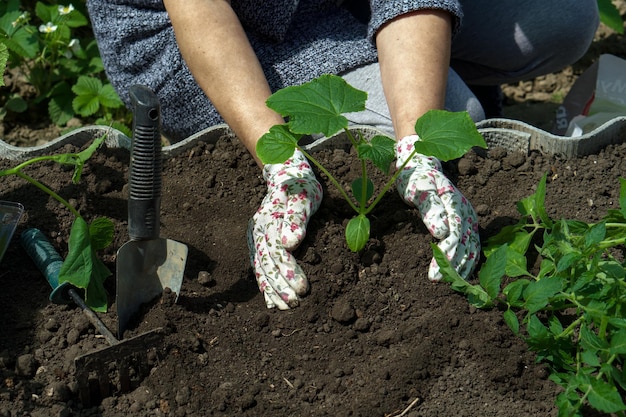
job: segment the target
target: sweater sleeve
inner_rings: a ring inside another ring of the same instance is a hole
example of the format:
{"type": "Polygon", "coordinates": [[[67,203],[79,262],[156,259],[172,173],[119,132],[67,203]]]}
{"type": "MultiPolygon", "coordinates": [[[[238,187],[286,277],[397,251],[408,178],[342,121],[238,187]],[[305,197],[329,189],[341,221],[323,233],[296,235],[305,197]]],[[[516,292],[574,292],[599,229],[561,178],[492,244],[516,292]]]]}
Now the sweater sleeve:
{"type": "Polygon", "coordinates": [[[460,27],[463,14],[459,0],[371,0],[371,18],[368,27],[368,39],[375,45],[374,38],[379,29],[387,22],[403,14],[415,11],[422,10],[432,9],[448,11],[453,17],[453,35],[457,32],[460,27]]]}

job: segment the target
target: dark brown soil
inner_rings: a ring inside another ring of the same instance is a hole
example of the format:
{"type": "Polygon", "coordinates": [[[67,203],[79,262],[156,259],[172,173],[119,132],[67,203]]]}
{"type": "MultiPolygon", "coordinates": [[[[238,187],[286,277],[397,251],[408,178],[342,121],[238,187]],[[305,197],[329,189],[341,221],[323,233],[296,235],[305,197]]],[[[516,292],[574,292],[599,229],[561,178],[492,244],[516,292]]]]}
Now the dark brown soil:
{"type": "MultiPolygon", "coordinates": [[[[160,235],[189,245],[189,254],[183,286],[176,305],[168,295],[146,308],[126,337],[163,327],[163,344],[146,358],[151,370],[145,379],[133,374],[132,390],[122,393],[115,384],[111,395],[88,406],[80,402],[73,358],[108,346],[76,306],[51,304],[49,287],[19,243],[19,233],[29,227],[41,228],[64,257],[72,218],[66,210],[20,179],[0,177],[0,200],[20,201],[27,210],[0,266],[0,417],[133,416],[362,416],[366,417],[419,416],[557,416],[554,400],[558,390],[522,340],[512,335],[497,311],[476,311],[446,284],[427,281],[431,239],[415,211],[404,205],[392,191],[372,215],[372,238],[365,251],[351,254],[344,241],[343,226],[352,213],[333,188],[326,188],[325,200],[309,226],[307,239],[295,254],[311,281],[311,292],[299,308],[283,312],[266,309],[250,268],[246,238],[247,223],[266,192],[258,169],[238,141],[224,138],[214,144],[198,143],[193,149],[165,162],[160,235]]],[[[515,203],[533,192],[542,174],[550,173],[546,203],[550,215],[594,222],[619,203],[619,179],[626,171],[626,144],[608,147],[598,154],[566,160],[536,153],[525,155],[495,148],[484,154],[471,153],[456,163],[446,164],[446,171],[478,211],[483,241],[518,219],[515,203]]],[[[49,164],[27,171],[72,201],[88,220],[103,215],[116,224],[115,243],[101,255],[111,271],[115,271],[116,250],[128,240],[126,214],[128,150],[103,148],[88,162],[80,185],[71,185],[71,172],[49,164]]],[[[555,108],[577,77],[602,52],[625,57],[623,38],[602,28],[586,58],[559,73],[505,87],[505,115],[550,130],[555,108]]],[[[37,121],[4,120],[0,132],[2,139],[17,146],[32,146],[60,136],[62,130],[37,121]]],[[[339,149],[318,154],[332,171],[348,182],[352,177],[353,157],[339,149]]],[[[114,275],[107,282],[111,306],[101,317],[112,330],[116,328],[114,275]]],[[[14,164],[0,159],[0,170],[14,164]]],[[[116,364],[107,369],[114,375],[116,364]]]]}
{"type": "MultiPolygon", "coordinates": [[[[0,365],[0,416],[355,416],[398,416],[407,408],[406,416],[536,416],[557,415],[553,402],[558,390],[521,340],[512,335],[497,311],[477,311],[444,283],[430,283],[427,278],[431,239],[417,215],[391,191],[373,214],[372,239],[362,254],[351,253],[344,242],[343,225],[352,213],[334,189],[327,187],[323,204],[309,226],[307,239],[295,254],[311,281],[311,292],[297,309],[282,312],[266,309],[251,272],[245,235],[247,223],[266,193],[258,168],[238,141],[223,137],[215,145],[200,142],[191,150],[164,162],[161,236],[188,244],[189,254],[185,277],[177,305],[168,296],[148,307],[127,336],[161,327],[165,329],[164,344],[148,357],[152,372],[129,392],[116,392],[98,404],[86,407],[79,401],[74,372],[74,357],[107,346],[76,307],[50,304],[50,289],[16,239],[25,227],[41,228],[64,256],[71,218],[67,211],[21,180],[2,177],[0,199],[23,202],[27,211],[2,262],[0,365]]],[[[456,164],[447,164],[447,172],[478,210],[482,240],[518,219],[515,203],[532,192],[543,173],[550,173],[546,205],[551,215],[595,222],[619,202],[619,176],[626,172],[626,145],[611,146],[597,155],[568,160],[537,154],[521,155],[496,147],[483,156],[472,152],[456,164]]],[[[115,252],[128,238],[126,231],[126,194],[128,150],[103,148],[88,163],[80,185],[71,185],[71,172],[49,164],[28,172],[74,202],[87,219],[105,215],[116,223],[115,243],[102,254],[111,271],[115,271],[115,252]]],[[[318,152],[329,168],[347,180],[353,178],[354,158],[340,149],[318,152]]],[[[101,318],[115,330],[114,279],[108,279],[112,309],[101,318]]],[[[0,169],[13,165],[2,160],[0,169]]]]}

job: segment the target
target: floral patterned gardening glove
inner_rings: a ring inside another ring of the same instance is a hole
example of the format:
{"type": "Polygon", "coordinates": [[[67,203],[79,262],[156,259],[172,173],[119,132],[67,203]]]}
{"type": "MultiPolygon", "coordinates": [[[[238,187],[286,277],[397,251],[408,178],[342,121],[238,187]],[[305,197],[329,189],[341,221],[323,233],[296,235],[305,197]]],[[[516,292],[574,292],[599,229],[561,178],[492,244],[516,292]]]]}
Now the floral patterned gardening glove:
{"type": "Polygon", "coordinates": [[[266,181],[268,192],[256,213],[250,221],[248,229],[248,244],[250,251],[251,262],[260,290],[263,294],[268,308],[276,307],[283,310],[299,305],[299,297],[307,293],[309,287],[307,279],[290,251],[296,249],[305,237],[306,229],[310,216],[316,212],[322,200],[323,192],[307,160],[297,148],[292,157],[282,164],[267,164],[263,170],[263,176],[266,181]]]}
{"type": "MultiPolygon", "coordinates": [[[[467,278],[473,270],[480,254],[480,242],[478,232],[478,225],[476,213],[470,203],[443,173],[440,162],[435,158],[425,156],[421,154],[414,154],[400,174],[396,182],[397,190],[405,202],[419,210],[424,223],[433,237],[441,240],[438,245],[445,254],[462,277],[467,278]]],[[[396,167],[400,168],[414,150],[414,144],[419,138],[416,134],[404,138],[396,143],[396,167]]],[[[432,258],[428,275],[430,280],[437,281],[442,278],[437,262],[432,258]]]]}

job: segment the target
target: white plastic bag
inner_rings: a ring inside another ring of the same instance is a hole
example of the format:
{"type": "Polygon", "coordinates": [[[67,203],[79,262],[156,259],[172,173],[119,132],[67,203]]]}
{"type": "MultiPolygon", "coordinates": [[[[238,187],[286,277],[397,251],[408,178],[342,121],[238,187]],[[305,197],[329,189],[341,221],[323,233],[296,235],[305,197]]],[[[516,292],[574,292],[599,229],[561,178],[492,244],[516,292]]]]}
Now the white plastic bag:
{"type": "Polygon", "coordinates": [[[626,60],[608,54],[604,54],[578,78],[565,98],[563,103],[557,110],[555,124],[553,131],[557,135],[573,137],[580,136],[617,117],[626,116],[626,60]]]}

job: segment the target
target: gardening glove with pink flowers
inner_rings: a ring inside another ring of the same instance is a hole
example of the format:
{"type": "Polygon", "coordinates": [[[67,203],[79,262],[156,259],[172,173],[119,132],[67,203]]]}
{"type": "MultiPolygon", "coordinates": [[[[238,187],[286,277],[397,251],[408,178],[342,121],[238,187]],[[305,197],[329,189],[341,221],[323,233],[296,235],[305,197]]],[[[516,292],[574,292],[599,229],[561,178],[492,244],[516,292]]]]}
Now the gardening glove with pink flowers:
{"type": "MultiPolygon", "coordinates": [[[[416,153],[411,158],[401,172],[396,181],[397,190],[405,202],[419,210],[424,223],[433,237],[441,240],[438,245],[445,254],[462,277],[467,278],[471,274],[480,255],[480,242],[478,232],[478,225],[476,213],[470,203],[443,173],[439,160],[416,153]]],[[[396,168],[400,168],[414,150],[414,143],[420,139],[416,134],[404,138],[396,143],[396,168]]],[[[438,264],[433,257],[430,266],[428,276],[430,280],[437,281],[442,278],[438,264]]]]}
{"type": "Polygon", "coordinates": [[[290,251],[295,250],[304,239],[309,218],[317,211],[322,200],[323,192],[307,160],[297,148],[292,157],[282,164],[268,164],[263,167],[263,176],[267,185],[268,191],[259,208],[249,223],[248,232],[248,242],[252,264],[260,290],[263,294],[268,308],[276,307],[282,310],[297,306],[301,296],[306,294],[309,288],[308,282],[303,272],[290,251]]]}

